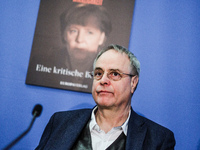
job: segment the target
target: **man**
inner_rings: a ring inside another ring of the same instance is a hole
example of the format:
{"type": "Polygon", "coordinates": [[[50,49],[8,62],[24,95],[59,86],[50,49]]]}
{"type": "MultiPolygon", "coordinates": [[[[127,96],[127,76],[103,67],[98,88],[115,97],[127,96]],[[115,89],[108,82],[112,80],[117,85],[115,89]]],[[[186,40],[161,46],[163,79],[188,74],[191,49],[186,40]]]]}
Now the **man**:
{"type": "Polygon", "coordinates": [[[72,149],[91,150],[91,149],[98,150],[120,150],[124,149],[129,150],[173,150],[175,145],[175,141],[173,133],[169,130],[143,117],[136,114],[131,107],[131,99],[137,87],[140,71],[140,63],[134,55],[124,47],[117,45],[111,45],[99,53],[96,58],[93,65],[94,70],[93,75],[94,80],[93,81],[92,94],[97,106],[93,109],[86,109],[56,113],[53,115],[44,132],[37,150],[44,149],[52,150],[57,149],[64,149],[68,150],[72,149]]]}

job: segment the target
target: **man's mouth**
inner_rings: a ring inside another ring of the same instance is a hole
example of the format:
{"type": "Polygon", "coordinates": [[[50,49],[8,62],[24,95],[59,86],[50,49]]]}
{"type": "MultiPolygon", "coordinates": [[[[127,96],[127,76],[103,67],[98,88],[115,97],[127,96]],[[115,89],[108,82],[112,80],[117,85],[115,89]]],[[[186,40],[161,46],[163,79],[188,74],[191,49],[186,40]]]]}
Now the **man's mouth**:
{"type": "Polygon", "coordinates": [[[112,94],[112,92],[104,90],[100,90],[102,91],[97,91],[98,94],[112,94]]]}

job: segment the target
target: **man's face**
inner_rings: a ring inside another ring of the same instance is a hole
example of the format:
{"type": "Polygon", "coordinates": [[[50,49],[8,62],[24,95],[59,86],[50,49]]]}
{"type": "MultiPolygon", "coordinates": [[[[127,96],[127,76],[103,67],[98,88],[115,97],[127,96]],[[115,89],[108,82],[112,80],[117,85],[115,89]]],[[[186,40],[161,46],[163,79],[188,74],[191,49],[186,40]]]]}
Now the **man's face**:
{"type": "Polygon", "coordinates": [[[71,56],[72,57],[76,59],[86,59],[88,53],[95,53],[96,56],[96,54],[99,46],[103,44],[105,36],[105,33],[103,32],[94,25],[90,24],[85,25],[85,26],[73,24],[71,24],[65,29],[64,38],[67,43],[67,48],[71,56]]]}
{"type": "Polygon", "coordinates": [[[99,107],[112,108],[116,108],[118,109],[123,108],[131,104],[131,96],[134,91],[134,87],[135,87],[137,81],[133,80],[136,77],[125,76],[127,77],[122,77],[121,80],[115,81],[112,80],[107,77],[108,72],[113,70],[117,70],[124,73],[130,74],[131,72],[130,62],[128,57],[126,54],[117,52],[117,51],[112,50],[108,50],[108,51],[102,54],[99,58],[96,63],[95,70],[99,69],[103,69],[104,73],[103,77],[99,80],[94,79],[93,83],[92,92],[93,97],[96,103],[99,107]],[[134,81],[135,83],[132,82],[134,81]]]}

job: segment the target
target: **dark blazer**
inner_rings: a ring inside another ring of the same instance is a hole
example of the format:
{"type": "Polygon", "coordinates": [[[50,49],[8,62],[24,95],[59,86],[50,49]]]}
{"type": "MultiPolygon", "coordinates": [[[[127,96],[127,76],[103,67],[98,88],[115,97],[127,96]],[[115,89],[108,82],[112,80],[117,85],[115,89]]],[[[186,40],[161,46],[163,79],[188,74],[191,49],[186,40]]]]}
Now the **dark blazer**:
{"type": "MultiPolygon", "coordinates": [[[[69,111],[55,113],[51,118],[45,129],[38,146],[35,150],[70,150],[82,130],[90,119],[91,115],[92,109],[83,109],[79,110],[69,111]]],[[[126,142],[126,150],[173,150],[175,145],[175,141],[174,136],[172,132],[166,128],[159,125],[150,120],[138,115],[131,109],[131,115],[128,124],[128,128],[126,142]]]]}

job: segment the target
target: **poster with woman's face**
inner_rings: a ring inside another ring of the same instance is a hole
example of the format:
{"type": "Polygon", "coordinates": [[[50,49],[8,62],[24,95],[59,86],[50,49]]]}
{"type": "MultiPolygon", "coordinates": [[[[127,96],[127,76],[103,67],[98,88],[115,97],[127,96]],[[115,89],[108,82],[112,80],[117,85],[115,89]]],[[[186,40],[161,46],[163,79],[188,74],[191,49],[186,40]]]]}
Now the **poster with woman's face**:
{"type": "Polygon", "coordinates": [[[57,0],[59,1],[51,0],[41,0],[32,47],[26,79],[26,84],[49,87],[84,92],[91,93],[93,79],[90,74],[93,70],[93,62],[96,56],[101,49],[111,44],[116,44],[128,47],[132,21],[134,6],[134,0],[127,0],[126,2],[119,0],[57,0]]]}

